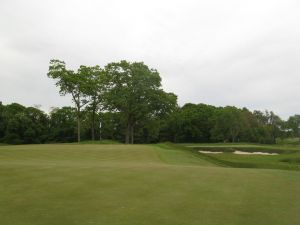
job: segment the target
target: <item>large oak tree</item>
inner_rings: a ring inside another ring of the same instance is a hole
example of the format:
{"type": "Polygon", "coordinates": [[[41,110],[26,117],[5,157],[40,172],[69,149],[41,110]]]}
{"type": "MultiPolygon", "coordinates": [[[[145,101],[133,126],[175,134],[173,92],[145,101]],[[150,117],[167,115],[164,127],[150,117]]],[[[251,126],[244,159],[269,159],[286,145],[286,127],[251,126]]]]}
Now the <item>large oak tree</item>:
{"type": "Polygon", "coordinates": [[[122,116],[126,127],[125,136],[125,143],[134,143],[134,127],[140,122],[148,118],[158,114],[165,113],[172,109],[176,104],[177,97],[173,94],[167,93],[162,90],[161,83],[161,78],[159,74],[156,70],[148,68],[148,66],[141,62],[134,62],[132,63],[125,61],[108,64],[105,68],[105,105],[108,110],[119,112],[122,116]]]}

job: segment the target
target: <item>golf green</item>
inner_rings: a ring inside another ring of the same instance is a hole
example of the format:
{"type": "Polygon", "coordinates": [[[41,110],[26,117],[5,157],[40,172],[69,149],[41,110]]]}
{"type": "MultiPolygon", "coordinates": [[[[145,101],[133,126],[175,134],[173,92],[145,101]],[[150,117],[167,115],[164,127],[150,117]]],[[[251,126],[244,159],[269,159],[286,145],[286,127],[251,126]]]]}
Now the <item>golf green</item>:
{"type": "Polygon", "coordinates": [[[218,166],[202,158],[191,152],[162,145],[78,144],[55,144],[45,145],[0,146],[0,225],[203,225],[215,225],[219,224],[230,225],[236,224],[249,225],[293,225],[300,224],[300,172],[289,170],[246,168],[231,168],[218,166]]]}

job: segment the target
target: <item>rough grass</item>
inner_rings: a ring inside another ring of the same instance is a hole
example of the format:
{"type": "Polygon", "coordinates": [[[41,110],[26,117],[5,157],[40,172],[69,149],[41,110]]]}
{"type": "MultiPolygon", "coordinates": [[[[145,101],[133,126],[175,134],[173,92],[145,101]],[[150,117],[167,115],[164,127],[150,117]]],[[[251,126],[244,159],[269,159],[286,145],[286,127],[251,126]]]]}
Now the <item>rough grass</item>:
{"type": "Polygon", "coordinates": [[[300,138],[289,138],[281,139],[279,138],[275,141],[279,144],[294,145],[300,145],[300,138]]]}
{"type": "MultiPolygon", "coordinates": [[[[81,141],[80,144],[117,144],[121,143],[115,140],[105,139],[102,140],[96,140],[92,141],[92,140],[81,141]]],[[[76,143],[71,143],[74,144],[78,144],[76,143]]]]}
{"type": "Polygon", "coordinates": [[[192,143],[183,143],[185,144],[180,144],[181,146],[194,147],[212,147],[231,148],[237,147],[250,148],[257,148],[272,149],[291,150],[295,150],[300,151],[300,145],[279,144],[268,145],[266,144],[260,144],[242,143],[213,143],[209,144],[205,143],[196,144],[192,143]]]}
{"type": "Polygon", "coordinates": [[[186,145],[189,149],[198,154],[202,158],[219,165],[231,167],[246,168],[262,168],[275,169],[296,170],[300,170],[300,146],[270,145],[271,146],[263,145],[239,144],[199,144],[197,145],[186,145]],[[237,150],[239,151],[250,152],[257,152],[277,153],[280,155],[273,155],[269,156],[261,155],[242,155],[234,154],[232,153],[237,150]],[[216,151],[221,151],[225,153],[219,154],[205,154],[199,153],[199,150],[216,151]]]}
{"type": "Polygon", "coordinates": [[[38,145],[0,146],[0,224],[7,225],[151,225],[159,224],[168,225],[212,225],[219,224],[234,225],[238,224],[253,225],[279,224],[281,225],[300,224],[300,197],[299,193],[300,183],[300,171],[230,168],[219,167],[200,157],[193,152],[167,145],[88,145],[62,144],[64,145],[38,145]]]}

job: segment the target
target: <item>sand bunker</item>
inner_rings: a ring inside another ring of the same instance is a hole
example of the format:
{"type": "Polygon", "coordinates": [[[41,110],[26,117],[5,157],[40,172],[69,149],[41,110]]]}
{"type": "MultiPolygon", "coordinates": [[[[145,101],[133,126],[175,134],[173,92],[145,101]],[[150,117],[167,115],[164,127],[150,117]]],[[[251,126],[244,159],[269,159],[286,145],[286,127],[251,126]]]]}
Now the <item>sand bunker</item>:
{"type": "Polygon", "coordinates": [[[274,153],[260,152],[249,152],[237,151],[237,150],[233,152],[234,154],[247,155],[278,155],[278,153],[274,153]]]}
{"type": "Polygon", "coordinates": [[[222,152],[208,151],[206,151],[200,150],[199,152],[201,153],[210,154],[219,154],[224,152],[222,152]]]}
{"type": "MultiPolygon", "coordinates": [[[[247,152],[241,151],[235,150],[237,151],[232,152],[233,154],[246,155],[278,155],[278,153],[274,153],[260,152],[247,152]]],[[[199,150],[200,153],[209,154],[221,154],[225,152],[217,151],[211,151],[199,150]]]]}

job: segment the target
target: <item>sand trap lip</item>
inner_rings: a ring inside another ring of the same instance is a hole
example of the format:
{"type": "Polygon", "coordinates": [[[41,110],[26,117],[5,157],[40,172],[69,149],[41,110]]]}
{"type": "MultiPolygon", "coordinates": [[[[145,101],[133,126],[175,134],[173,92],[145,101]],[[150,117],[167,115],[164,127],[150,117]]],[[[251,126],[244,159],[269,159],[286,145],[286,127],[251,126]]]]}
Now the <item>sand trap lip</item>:
{"type": "Polygon", "coordinates": [[[260,152],[251,152],[237,151],[237,150],[233,152],[234,154],[247,155],[279,155],[278,153],[274,153],[260,152]]]}
{"type": "Polygon", "coordinates": [[[220,154],[224,152],[222,152],[208,151],[199,150],[200,153],[209,154],[220,154]]]}

